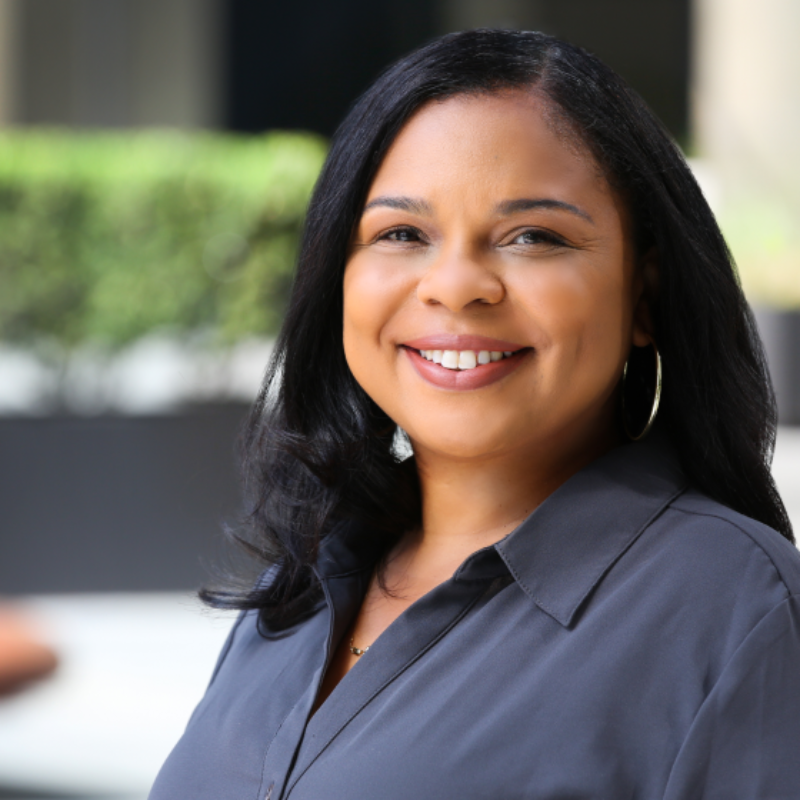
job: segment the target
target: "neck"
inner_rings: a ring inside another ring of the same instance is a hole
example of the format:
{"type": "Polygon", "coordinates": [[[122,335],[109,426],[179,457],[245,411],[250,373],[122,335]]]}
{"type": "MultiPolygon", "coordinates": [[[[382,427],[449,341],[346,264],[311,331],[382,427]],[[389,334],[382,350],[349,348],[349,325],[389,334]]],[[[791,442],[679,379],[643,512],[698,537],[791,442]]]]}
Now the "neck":
{"type": "Polygon", "coordinates": [[[499,541],[521,523],[530,513],[571,476],[617,444],[618,440],[613,434],[607,433],[579,443],[544,441],[535,448],[478,458],[455,458],[414,446],[422,493],[423,513],[421,530],[407,539],[404,549],[410,560],[456,568],[470,553],[499,541]]]}

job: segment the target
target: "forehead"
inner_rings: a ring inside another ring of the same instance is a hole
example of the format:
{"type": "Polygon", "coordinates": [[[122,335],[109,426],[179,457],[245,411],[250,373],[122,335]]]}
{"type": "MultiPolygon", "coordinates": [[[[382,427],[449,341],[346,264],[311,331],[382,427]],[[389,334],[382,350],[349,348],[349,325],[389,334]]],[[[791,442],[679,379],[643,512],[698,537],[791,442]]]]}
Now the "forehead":
{"type": "Polygon", "coordinates": [[[558,194],[580,194],[594,200],[619,205],[596,160],[571,127],[546,99],[534,91],[513,90],[491,95],[462,95],[426,104],[403,127],[390,148],[377,173],[367,199],[388,193],[435,195],[449,188],[462,192],[465,200],[480,192],[508,197],[525,196],[534,190],[558,194]]]}

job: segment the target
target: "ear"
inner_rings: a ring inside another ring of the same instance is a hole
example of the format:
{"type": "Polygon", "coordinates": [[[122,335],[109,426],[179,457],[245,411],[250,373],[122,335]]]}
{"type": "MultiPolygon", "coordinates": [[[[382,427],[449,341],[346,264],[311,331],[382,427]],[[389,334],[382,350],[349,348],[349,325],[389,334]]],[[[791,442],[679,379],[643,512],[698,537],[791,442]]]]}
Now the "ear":
{"type": "Polygon", "coordinates": [[[634,346],[641,347],[648,346],[655,338],[655,330],[653,322],[653,309],[658,293],[659,270],[658,265],[658,255],[655,247],[651,247],[641,258],[637,266],[637,273],[634,285],[634,300],[632,342],[634,346]]]}

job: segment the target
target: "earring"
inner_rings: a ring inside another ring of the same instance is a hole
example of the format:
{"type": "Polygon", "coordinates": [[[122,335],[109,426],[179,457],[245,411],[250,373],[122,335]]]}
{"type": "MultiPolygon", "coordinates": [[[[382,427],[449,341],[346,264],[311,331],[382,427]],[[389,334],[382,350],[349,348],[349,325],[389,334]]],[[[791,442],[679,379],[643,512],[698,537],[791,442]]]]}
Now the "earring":
{"type": "MultiPolygon", "coordinates": [[[[626,435],[633,441],[638,441],[642,439],[649,433],[655,420],[659,407],[662,390],[662,363],[659,351],[653,340],[651,342],[655,356],[656,375],[653,396],[648,418],[644,427],[638,435],[634,435],[631,431],[628,423],[629,407],[633,403],[626,403],[626,393],[631,382],[628,378],[630,356],[623,369],[622,386],[622,422],[626,435]]],[[[644,382],[639,380],[639,391],[644,386],[644,382]]],[[[644,387],[645,395],[650,395],[644,387]]],[[[638,388],[634,386],[634,391],[638,388]]]]}

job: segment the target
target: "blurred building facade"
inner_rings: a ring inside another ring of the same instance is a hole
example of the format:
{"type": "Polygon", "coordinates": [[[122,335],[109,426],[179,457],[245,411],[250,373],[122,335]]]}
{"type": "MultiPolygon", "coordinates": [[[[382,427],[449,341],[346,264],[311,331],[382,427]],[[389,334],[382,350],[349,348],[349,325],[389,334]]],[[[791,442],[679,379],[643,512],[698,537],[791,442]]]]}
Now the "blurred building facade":
{"type": "Polygon", "coordinates": [[[0,119],[4,124],[118,128],[123,127],[162,126],[194,128],[219,126],[220,118],[219,53],[220,3],[213,0],[0,0],[0,119]]]}
{"type": "Polygon", "coordinates": [[[800,425],[800,53],[795,42],[800,29],[800,4],[795,0],[765,0],[757,5],[744,0],[694,0],[691,115],[693,148],[717,183],[715,211],[737,262],[745,291],[754,307],[767,352],[782,423],[800,425]]]}
{"type": "Polygon", "coordinates": [[[330,135],[356,96],[393,60],[443,32],[484,26],[544,30],[581,44],[607,60],[639,90],[680,140],[687,129],[690,0],[410,0],[402,4],[371,0],[306,0],[294,4],[271,0],[0,0],[0,123],[18,125],[56,125],[86,127],[173,126],[191,128],[211,127],[252,132],[274,128],[307,129],[330,135]]]}
{"type": "Polygon", "coordinates": [[[794,0],[765,0],[757,4],[742,0],[695,0],[694,9],[696,34],[694,38],[692,100],[693,138],[698,152],[716,168],[728,194],[755,190],[762,198],[777,197],[800,208],[800,52],[796,38],[800,32],[800,4],[794,0]]]}

